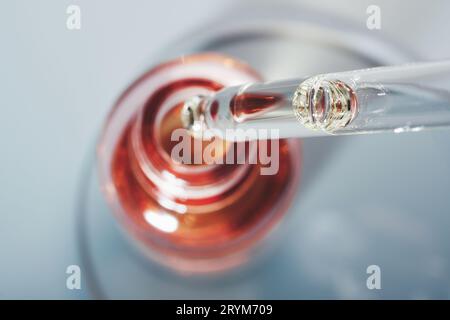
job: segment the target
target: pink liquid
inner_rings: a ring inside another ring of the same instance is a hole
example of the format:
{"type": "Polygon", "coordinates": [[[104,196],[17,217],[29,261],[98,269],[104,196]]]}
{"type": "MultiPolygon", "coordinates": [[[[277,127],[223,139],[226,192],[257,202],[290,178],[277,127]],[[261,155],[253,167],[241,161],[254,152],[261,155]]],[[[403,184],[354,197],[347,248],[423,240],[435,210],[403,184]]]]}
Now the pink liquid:
{"type": "MultiPolygon", "coordinates": [[[[273,228],[286,211],[291,201],[299,176],[299,158],[298,145],[295,141],[279,140],[279,171],[274,175],[260,175],[261,164],[197,164],[187,165],[174,162],[169,154],[178,141],[171,141],[171,135],[174,129],[181,128],[180,113],[182,102],[195,92],[216,91],[227,85],[227,79],[208,79],[195,74],[195,69],[192,75],[161,82],[156,89],[148,92],[145,104],[125,122],[111,152],[109,176],[105,179],[108,187],[114,189],[112,205],[122,224],[132,235],[141,248],[153,258],[174,269],[185,272],[208,272],[227,269],[245,262],[251,255],[251,250],[257,242],[273,228]],[[170,102],[173,96],[179,94],[179,101],[170,102]]],[[[156,78],[169,69],[182,68],[192,63],[212,63],[225,70],[229,67],[229,58],[206,54],[189,57],[171,62],[148,72],[142,79],[156,78]]],[[[222,141],[218,142],[222,146],[214,157],[223,157],[238,144],[222,141]]],[[[253,78],[255,74],[236,61],[233,67],[253,78]]],[[[259,100],[253,98],[251,110],[258,109],[259,100]]],[[[139,82],[127,90],[128,94],[143,85],[139,82]]],[[[115,109],[126,107],[119,102],[115,109]]],[[[263,106],[273,101],[263,101],[263,106]]],[[[212,142],[202,141],[203,146],[212,142]]],[[[127,92],[121,100],[126,101],[127,92]]],[[[188,137],[193,143],[195,138],[188,137]]],[[[195,158],[195,149],[191,156],[195,158]]]]}
{"type": "Polygon", "coordinates": [[[278,103],[284,98],[275,94],[266,94],[246,93],[242,93],[244,94],[235,95],[232,99],[230,103],[230,108],[233,115],[238,118],[243,118],[259,113],[264,112],[268,109],[274,106],[278,103]]]}

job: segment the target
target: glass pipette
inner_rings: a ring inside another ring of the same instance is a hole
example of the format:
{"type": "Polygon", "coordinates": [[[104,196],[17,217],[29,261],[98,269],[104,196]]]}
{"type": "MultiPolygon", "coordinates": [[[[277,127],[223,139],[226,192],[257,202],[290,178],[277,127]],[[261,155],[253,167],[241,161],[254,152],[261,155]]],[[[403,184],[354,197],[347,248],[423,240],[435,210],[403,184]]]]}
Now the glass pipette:
{"type": "Polygon", "coordinates": [[[280,138],[297,137],[301,138],[313,136],[374,133],[379,132],[405,132],[433,128],[450,127],[450,61],[439,61],[359,70],[319,75],[304,79],[297,79],[258,83],[252,83],[239,86],[227,87],[211,95],[194,97],[185,103],[182,114],[183,124],[196,136],[208,129],[228,137],[226,131],[240,132],[244,135],[234,135],[234,140],[248,139],[245,130],[277,130],[280,138]]]}

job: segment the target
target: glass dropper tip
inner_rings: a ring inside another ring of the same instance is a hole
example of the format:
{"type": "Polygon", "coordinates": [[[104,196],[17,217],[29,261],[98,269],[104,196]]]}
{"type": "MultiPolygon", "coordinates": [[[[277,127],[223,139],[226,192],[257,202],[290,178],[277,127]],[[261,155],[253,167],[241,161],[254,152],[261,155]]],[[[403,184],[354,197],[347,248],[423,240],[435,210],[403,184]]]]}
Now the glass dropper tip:
{"type": "Polygon", "coordinates": [[[203,134],[206,129],[206,125],[204,117],[204,96],[197,95],[192,97],[185,101],[183,107],[181,111],[181,120],[184,128],[195,138],[202,138],[203,134]]]}

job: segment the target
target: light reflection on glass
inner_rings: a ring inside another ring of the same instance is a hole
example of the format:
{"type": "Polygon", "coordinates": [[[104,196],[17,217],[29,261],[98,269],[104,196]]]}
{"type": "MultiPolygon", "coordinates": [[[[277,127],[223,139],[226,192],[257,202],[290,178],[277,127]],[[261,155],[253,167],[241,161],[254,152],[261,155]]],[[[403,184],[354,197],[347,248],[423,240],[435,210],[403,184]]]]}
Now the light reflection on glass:
{"type": "Polygon", "coordinates": [[[159,230],[164,232],[169,233],[175,232],[178,228],[179,224],[177,218],[172,215],[168,213],[149,210],[144,211],[144,217],[147,222],[151,225],[159,230]]]}

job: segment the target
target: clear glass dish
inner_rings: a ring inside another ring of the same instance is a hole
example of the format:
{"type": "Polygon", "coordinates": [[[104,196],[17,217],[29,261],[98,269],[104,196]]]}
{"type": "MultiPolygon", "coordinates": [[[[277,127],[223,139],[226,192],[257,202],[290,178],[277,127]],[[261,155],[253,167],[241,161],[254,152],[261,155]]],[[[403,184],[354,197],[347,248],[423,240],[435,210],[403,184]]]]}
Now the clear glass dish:
{"type": "MultiPolygon", "coordinates": [[[[346,240],[338,237],[334,254],[327,237],[331,233],[321,228],[334,223],[335,215],[322,212],[323,206],[313,206],[311,202],[317,202],[318,186],[331,181],[345,181],[347,175],[342,170],[324,177],[324,170],[330,166],[340,167],[339,157],[346,148],[349,137],[313,139],[304,141],[303,173],[301,187],[297,192],[293,205],[279,229],[264,249],[264,255],[255,257],[251,263],[234,271],[218,276],[180,276],[149,261],[127,241],[110,215],[109,209],[101,195],[93,158],[88,159],[80,194],[80,206],[78,210],[79,246],[88,285],[94,297],[107,298],[150,298],[169,299],[184,298],[188,299],[203,298],[286,298],[290,299],[305,298],[361,297],[359,290],[351,291],[353,270],[364,288],[368,255],[352,255],[353,246],[346,252],[346,240]],[[336,276],[333,266],[343,272],[343,276],[336,276]],[[353,261],[351,265],[342,262],[341,258],[353,261]]],[[[318,73],[338,71],[404,62],[409,61],[409,56],[383,38],[369,37],[363,32],[341,21],[317,12],[308,12],[297,6],[270,8],[262,6],[258,10],[241,7],[195,32],[188,34],[152,59],[152,65],[187,54],[198,52],[216,52],[232,56],[246,62],[261,73],[265,80],[271,80],[312,75],[318,73]]],[[[341,203],[332,202],[341,194],[335,194],[322,203],[336,204],[337,211],[341,203]]],[[[346,225],[335,224],[335,233],[344,232],[346,225]]],[[[356,226],[358,234],[365,226],[356,226]]],[[[354,234],[350,232],[348,240],[354,234]]]]}

